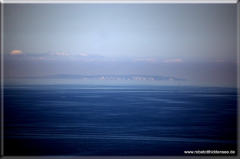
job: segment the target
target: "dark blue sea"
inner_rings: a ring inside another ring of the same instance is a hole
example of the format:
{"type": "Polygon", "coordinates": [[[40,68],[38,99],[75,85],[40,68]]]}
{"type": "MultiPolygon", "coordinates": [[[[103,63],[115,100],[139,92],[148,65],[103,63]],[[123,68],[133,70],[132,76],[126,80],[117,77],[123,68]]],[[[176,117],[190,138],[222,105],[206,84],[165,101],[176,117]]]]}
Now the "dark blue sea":
{"type": "Polygon", "coordinates": [[[9,85],[4,87],[4,155],[9,156],[56,156],[60,155],[67,156],[185,156],[184,151],[211,150],[233,150],[237,152],[237,88],[213,87],[175,86],[145,85],[120,85],[122,86],[106,85],[9,85]]]}

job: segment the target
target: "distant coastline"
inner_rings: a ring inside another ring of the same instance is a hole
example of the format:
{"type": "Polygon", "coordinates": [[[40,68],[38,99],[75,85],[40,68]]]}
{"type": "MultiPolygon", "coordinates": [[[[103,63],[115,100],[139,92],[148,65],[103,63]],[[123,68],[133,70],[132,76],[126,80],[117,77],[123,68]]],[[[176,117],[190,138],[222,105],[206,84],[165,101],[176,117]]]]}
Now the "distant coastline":
{"type": "Polygon", "coordinates": [[[186,79],[172,77],[166,76],[161,76],[143,75],[86,75],[68,74],[57,74],[55,75],[38,76],[32,77],[5,77],[8,78],[23,78],[40,79],[77,79],[90,80],[88,79],[95,80],[134,80],[151,81],[187,81],[186,79]]]}

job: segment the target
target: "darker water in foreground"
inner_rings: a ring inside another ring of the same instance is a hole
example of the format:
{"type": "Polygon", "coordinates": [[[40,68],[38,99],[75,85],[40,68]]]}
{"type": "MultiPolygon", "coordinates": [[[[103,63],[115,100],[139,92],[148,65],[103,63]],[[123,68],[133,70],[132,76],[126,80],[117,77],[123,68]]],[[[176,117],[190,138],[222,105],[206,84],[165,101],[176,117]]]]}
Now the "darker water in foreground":
{"type": "Polygon", "coordinates": [[[77,85],[29,85],[27,86],[6,86],[4,90],[4,155],[11,155],[39,156],[43,155],[52,156],[59,155],[82,156],[177,156],[184,155],[184,151],[188,150],[192,151],[203,150],[233,150],[237,153],[237,89],[231,88],[176,86],[111,86],[77,85]]]}

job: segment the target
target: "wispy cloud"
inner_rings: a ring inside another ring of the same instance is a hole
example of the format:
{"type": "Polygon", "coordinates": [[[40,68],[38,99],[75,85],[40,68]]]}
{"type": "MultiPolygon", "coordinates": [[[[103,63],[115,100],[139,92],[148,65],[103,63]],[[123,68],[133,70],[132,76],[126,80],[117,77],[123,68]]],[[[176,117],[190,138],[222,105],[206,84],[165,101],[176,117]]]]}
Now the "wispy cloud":
{"type": "Polygon", "coordinates": [[[100,55],[96,54],[81,53],[80,53],[76,55],[78,56],[76,57],[82,58],[88,60],[92,59],[90,60],[97,60],[105,58],[104,57],[100,55]]]}
{"type": "Polygon", "coordinates": [[[170,59],[168,60],[163,61],[166,63],[174,63],[183,62],[183,60],[181,59],[170,59]]]}
{"type": "Polygon", "coordinates": [[[20,55],[24,53],[20,50],[14,50],[9,53],[11,55],[20,55]]]}
{"type": "Polygon", "coordinates": [[[156,59],[149,58],[144,61],[155,62],[156,62],[156,59]]]}
{"type": "Polygon", "coordinates": [[[144,59],[135,59],[132,61],[144,61],[144,59]]]}
{"type": "Polygon", "coordinates": [[[8,55],[4,57],[12,59],[10,58],[12,58],[16,60],[18,59],[23,60],[23,59],[26,60],[49,60],[66,59],[68,57],[72,57],[70,56],[71,54],[67,52],[55,52],[39,53],[24,53],[20,50],[14,50],[9,53],[5,55],[8,55]]]}
{"type": "Polygon", "coordinates": [[[157,60],[156,59],[148,58],[146,59],[135,59],[132,61],[143,61],[152,62],[156,62],[157,60]]]}
{"type": "Polygon", "coordinates": [[[90,55],[85,53],[81,53],[77,55],[79,56],[86,57],[90,55]]]}
{"type": "Polygon", "coordinates": [[[51,55],[64,56],[70,56],[70,53],[66,52],[56,52],[54,53],[50,53],[51,55]]]}
{"type": "Polygon", "coordinates": [[[105,59],[101,61],[111,62],[115,62],[117,60],[111,59],[105,59]]]}
{"type": "Polygon", "coordinates": [[[42,57],[32,57],[28,59],[32,60],[49,60],[49,59],[42,57]]]}
{"type": "Polygon", "coordinates": [[[67,52],[55,52],[41,53],[24,53],[20,50],[14,50],[12,51],[8,54],[13,55],[25,55],[27,57],[34,57],[45,56],[43,57],[48,56],[70,56],[71,54],[67,52]]]}

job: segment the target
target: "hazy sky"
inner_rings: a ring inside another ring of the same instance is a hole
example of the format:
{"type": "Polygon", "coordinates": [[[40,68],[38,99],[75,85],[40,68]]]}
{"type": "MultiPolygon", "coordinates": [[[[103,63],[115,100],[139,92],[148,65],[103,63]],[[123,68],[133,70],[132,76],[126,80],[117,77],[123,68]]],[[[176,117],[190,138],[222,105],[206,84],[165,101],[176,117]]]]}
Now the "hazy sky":
{"type": "Polygon", "coordinates": [[[92,75],[99,74],[138,74],[171,76],[200,81],[221,81],[236,82],[237,32],[237,4],[4,4],[4,68],[6,77],[15,76],[31,76],[57,74],[59,73],[92,75]]]}

